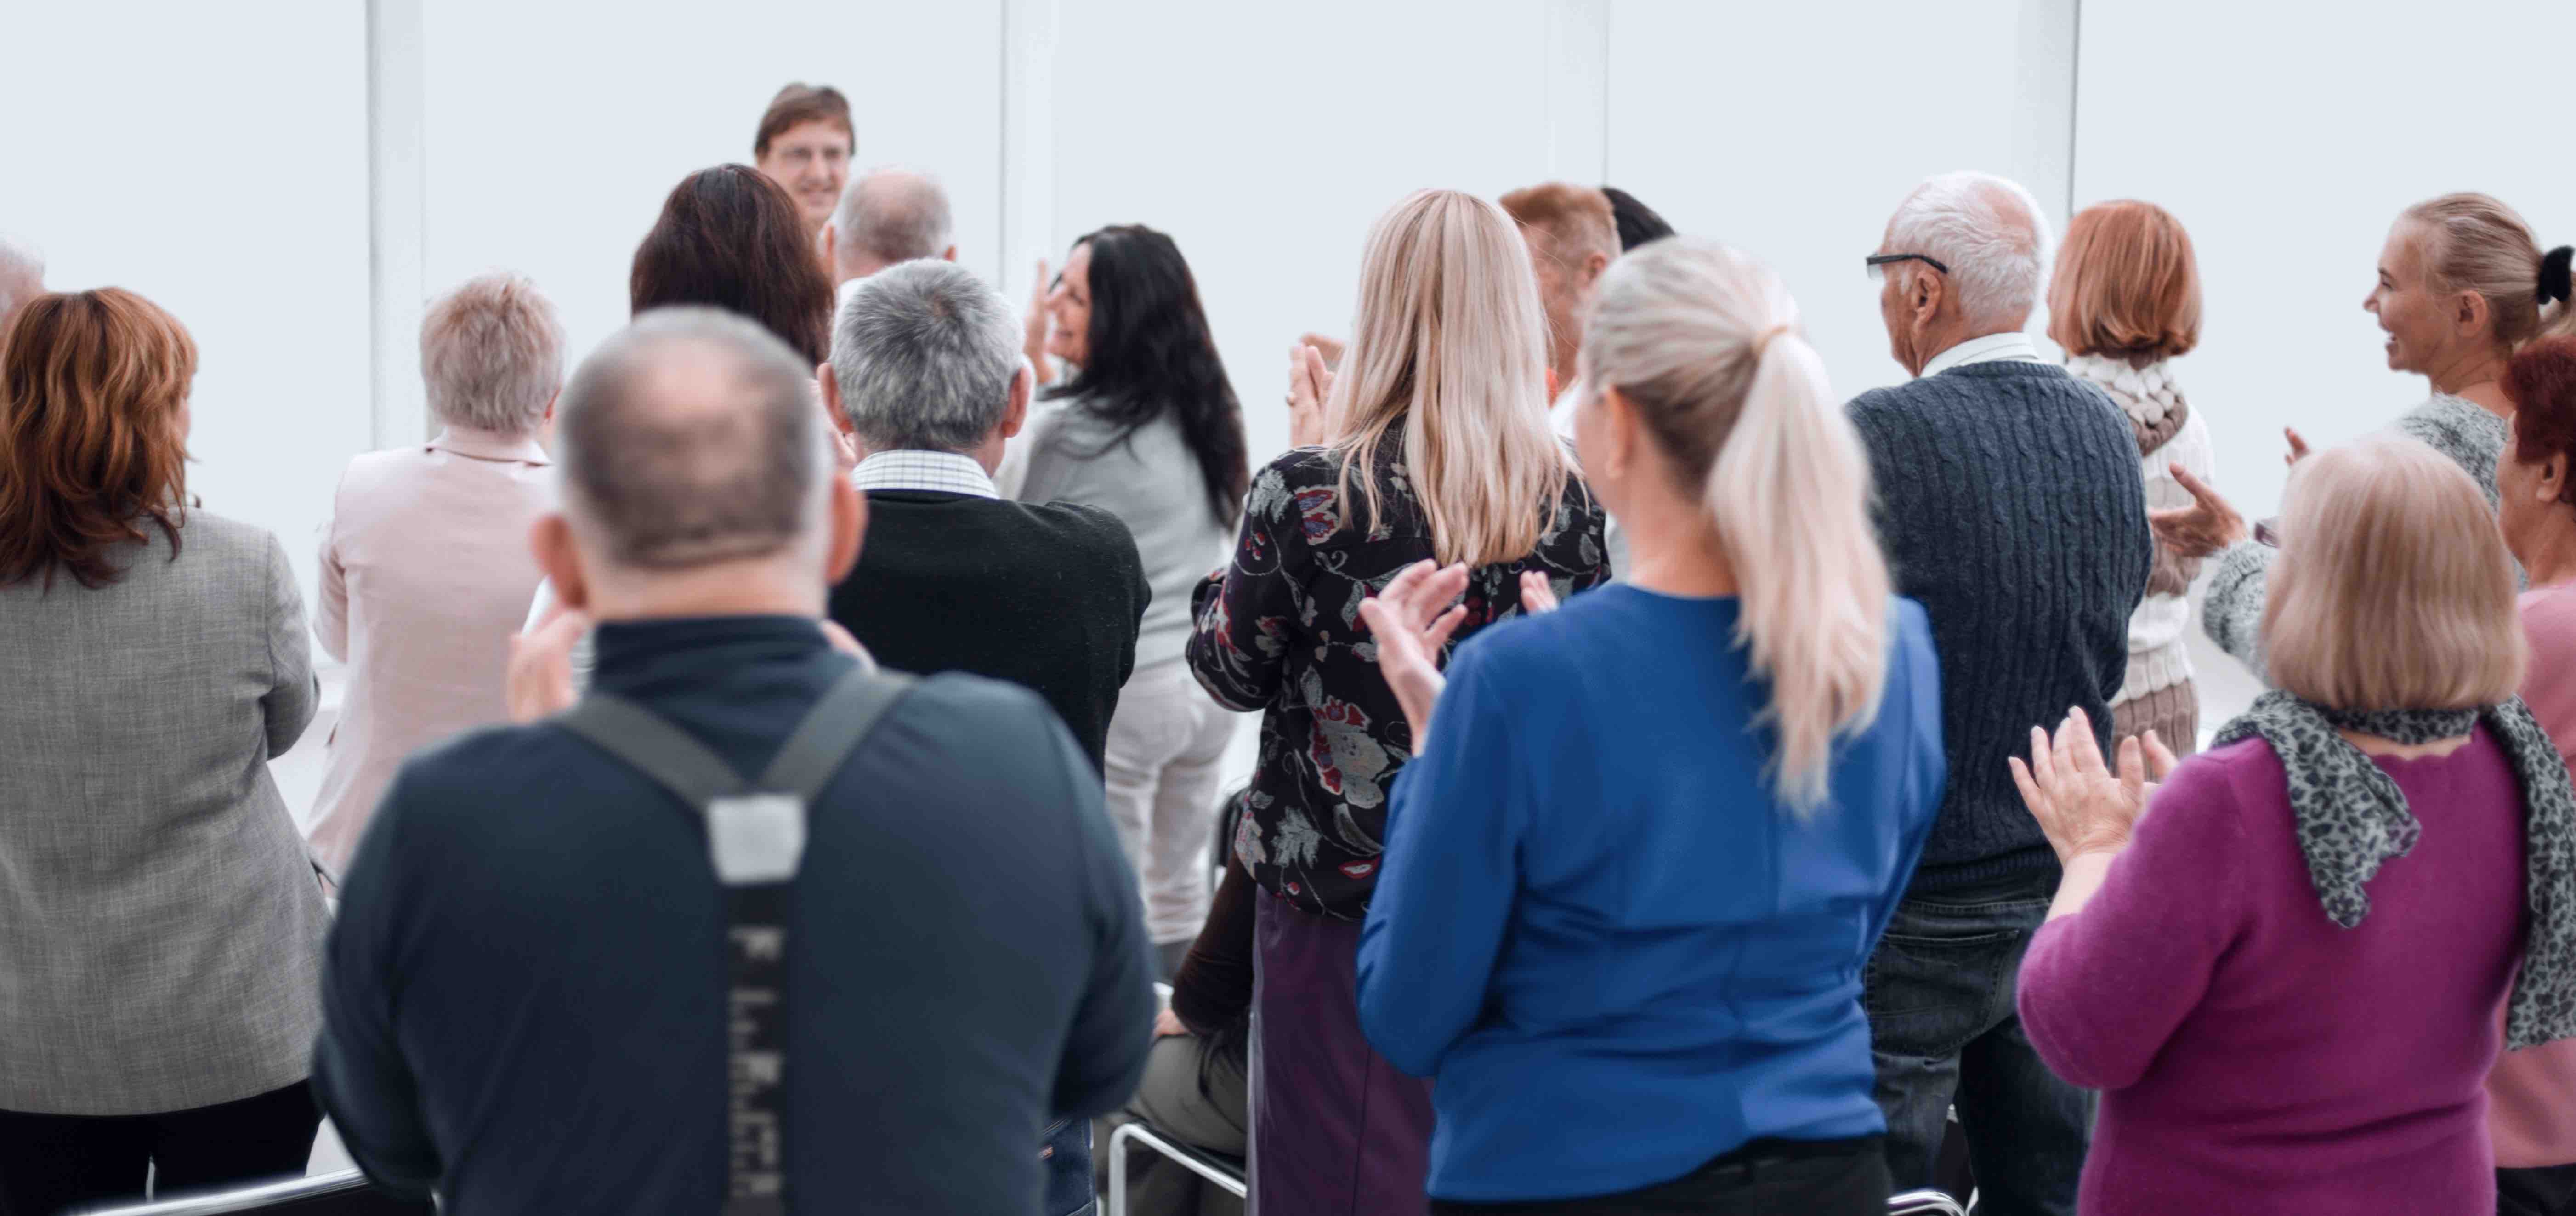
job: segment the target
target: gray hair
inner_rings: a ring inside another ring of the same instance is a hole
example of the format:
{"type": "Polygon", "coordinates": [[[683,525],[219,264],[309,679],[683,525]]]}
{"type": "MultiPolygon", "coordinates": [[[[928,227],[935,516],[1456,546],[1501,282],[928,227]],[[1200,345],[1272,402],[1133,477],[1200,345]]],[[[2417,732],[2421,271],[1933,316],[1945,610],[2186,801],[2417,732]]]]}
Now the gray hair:
{"type": "Polygon", "coordinates": [[[567,505],[578,529],[596,540],[617,564],[636,568],[673,570],[772,555],[819,531],[833,470],[804,361],[778,338],[746,318],[711,307],[674,307],[648,311],[609,338],[580,365],[561,396],[558,445],[567,505]]]}
{"type": "Polygon", "coordinates": [[[838,317],[831,356],[844,410],[860,440],[871,450],[967,451],[984,443],[1007,413],[1013,380],[1023,364],[1021,322],[999,294],[967,270],[943,260],[908,261],[856,283],[838,317]]]}
{"type": "Polygon", "coordinates": [[[1889,252],[1925,254],[1947,265],[1966,319],[1976,323],[2017,327],[2025,323],[2039,298],[2049,239],[2048,224],[2035,199],[2022,186],[2003,178],[1976,172],[1955,172],[1928,179],[1916,188],[1899,207],[1888,228],[1889,252]]]}
{"type": "Polygon", "coordinates": [[[832,220],[840,248],[859,251],[887,264],[939,256],[951,243],[952,222],[949,201],[943,187],[932,176],[896,167],[879,167],[869,171],[849,184],[832,220]]]}
{"type": "Polygon", "coordinates": [[[44,260],[32,247],[5,236],[0,236],[0,322],[5,322],[14,316],[18,309],[43,293],[44,260]]]}
{"type": "Polygon", "coordinates": [[[515,435],[535,430],[563,382],[565,332],[552,303],[525,277],[498,271],[471,279],[427,309],[420,331],[420,354],[429,408],[442,421],[456,426],[515,435]]]}

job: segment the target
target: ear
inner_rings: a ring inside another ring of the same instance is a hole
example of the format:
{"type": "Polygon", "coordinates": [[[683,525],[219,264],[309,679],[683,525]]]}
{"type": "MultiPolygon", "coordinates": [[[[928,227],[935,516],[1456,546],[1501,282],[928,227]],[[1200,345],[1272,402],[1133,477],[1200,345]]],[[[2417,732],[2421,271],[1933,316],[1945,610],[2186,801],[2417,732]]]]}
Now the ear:
{"type": "Polygon", "coordinates": [[[1917,269],[1909,274],[1906,290],[1910,309],[1919,323],[1928,324],[1938,316],[1946,294],[1946,280],[1938,274],[1922,269],[1917,269]]]}
{"type": "Polygon", "coordinates": [[[1584,283],[1589,284],[1597,281],[1610,263],[1612,258],[1596,250],[1588,256],[1582,268],[1582,279],[1584,283]]]}
{"type": "Polygon", "coordinates": [[[855,567],[862,549],[867,522],[866,499],[846,476],[832,478],[829,510],[831,531],[826,564],[827,584],[836,585],[845,579],[855,567]]]}
{"type": "Polygon", "coordinates": [[[560,385],[555,394],[551,396],[545,408],[540,423],[551,423],[555,419],[560,400],[561,390],[560,385]]]}
{"type": "Polygon", "coordinates": [[[941,259],[952,263],[956,261],[958,256],[958,247],[951,243],[940,255],[941,259]]]}
{"type": "Polygon", "coordinates": [[[836,225],[827,221],[819,230],[816,239],[819,254],[827,272],[837,276],[837,242],[836,225]]]}
{"type": "Polygon", "coordinates": [[[552,583],[558,600],[566,609],[587,611],[589,607],[587,583],[578,548],[567,518],[559,511],[544,514],[532,525],[529,539],[530,549],[541,570],[552,583]]]}
{"type": "Polygon", "coordinates": [[[2492,316],[2492,310],[2484,296],[2475,292],[2460,292],[2455,295],[2455,324],[2463,336],[2477,336],[2487,333],[2492,316]]]}
{"type": "Polygon", "coordinates": [[[817,370],[817,380],[823,409],[831,423],[840,434],[849,435],[854,432],[854,426],[843,408],[835,370],[830,362],[819,364],[817,370]]]}
{"type": "Polygon", "coordinates": [[[1009,403],[999,428],[999,435],[1006,440],[1016,436],[1024,427],[1033,392],[1034,372],[1025,359],[1011,382],[1009,403]]]}
{"type": "Polygon", "coordinates": [[[2535,497],[2544,504],[2560,502],[2567,488],[2570,469],[2570,463],[2567,454],[2563,452],[2554,454],[2542,463],[2534,488],[2535,497]]]}

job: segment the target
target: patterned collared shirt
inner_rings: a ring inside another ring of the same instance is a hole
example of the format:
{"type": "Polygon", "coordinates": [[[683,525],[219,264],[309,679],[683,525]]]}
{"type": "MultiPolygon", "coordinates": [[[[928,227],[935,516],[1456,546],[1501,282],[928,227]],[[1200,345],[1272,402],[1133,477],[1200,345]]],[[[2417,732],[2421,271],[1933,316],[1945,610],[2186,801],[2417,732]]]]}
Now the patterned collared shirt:
{"type": "Polygon", "coordinates": [[[850,473],[854,487],[863,492],[874,490],[904,490],[942,492],[989,499],[1002,497],[988,473],[978,461],[961,453],[920,450],[892,450],[869,455],[850,473]]]}

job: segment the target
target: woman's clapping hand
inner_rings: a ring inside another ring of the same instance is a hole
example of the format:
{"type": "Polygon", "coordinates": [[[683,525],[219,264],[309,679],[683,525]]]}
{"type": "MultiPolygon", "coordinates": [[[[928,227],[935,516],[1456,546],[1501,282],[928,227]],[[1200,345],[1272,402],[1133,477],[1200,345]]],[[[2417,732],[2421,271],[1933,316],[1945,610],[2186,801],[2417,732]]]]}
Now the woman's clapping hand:
{"type": "Polygon", "coordinates": [[[2175,767],[2176,759],[2152,731],[2120,741],[2116,772],[2104,761],[2087,714],[2075,708],[2052,735],[2042,728],[2032,728],[2032,756],[2027,764],[2017,756],[2007,760],[2023,799],[2063,864],[2086,853],[2114,854],[2125,848],[2154,788],[2175,767]]]}

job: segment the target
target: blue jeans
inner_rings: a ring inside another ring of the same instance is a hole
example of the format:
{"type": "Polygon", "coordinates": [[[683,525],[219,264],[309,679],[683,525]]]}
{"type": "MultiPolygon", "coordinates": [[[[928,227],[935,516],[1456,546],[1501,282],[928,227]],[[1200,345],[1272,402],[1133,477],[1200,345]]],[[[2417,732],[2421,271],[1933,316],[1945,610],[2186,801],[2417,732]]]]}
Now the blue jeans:
{"type": "Polygon", "coordinates": [[[2054,874],[1902,901],[1866,968],[1864,1001],[1873,1036],[1877,1099],[1889,1124],[1886,1146],[1890,1174],[1898,1191],[1930,1186],[1950,1109],[1955,1106],[1965,1132],[1978,1187],[1980,1216],[2073,1216],[2094,1108],[2094,1095],[2057,1079],[2041,1061],[2017,1021],[2015,994],[2019,963],[2032,935],[2044,920],[2057,882],[2054,874]]]}
{"type": "Polygon", "coordinates": [[[1092,1156],[1092,1120],[1085,1118],[1052,1122],[1042,1133],[1046,1167],[1046,1183],[1043,1216],[1090,1216],[1096,1210],[1092,1156]]]}

